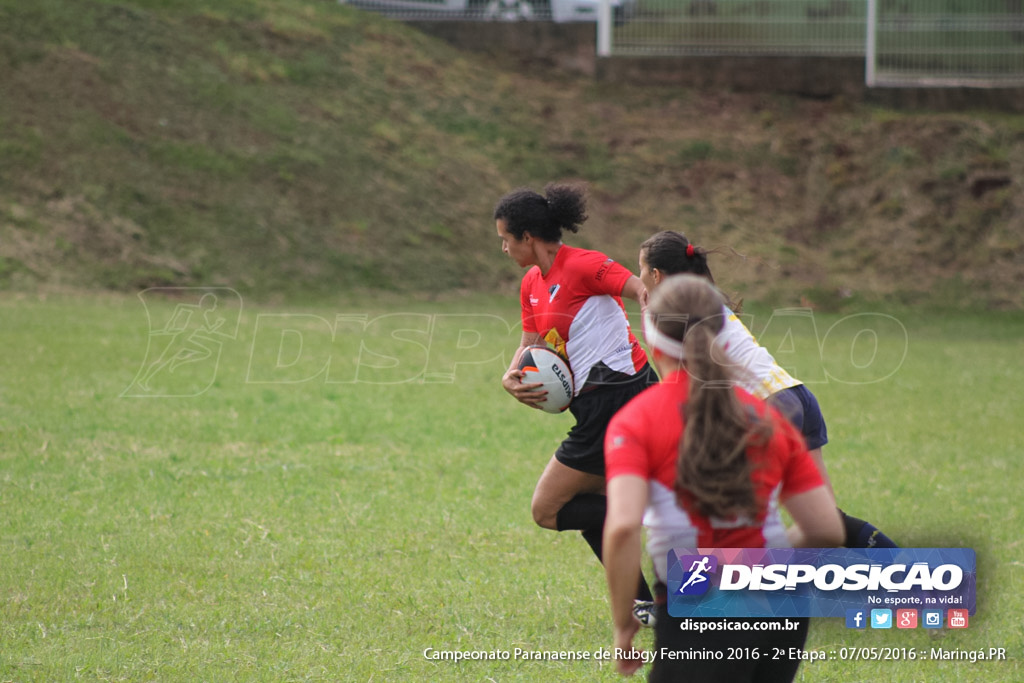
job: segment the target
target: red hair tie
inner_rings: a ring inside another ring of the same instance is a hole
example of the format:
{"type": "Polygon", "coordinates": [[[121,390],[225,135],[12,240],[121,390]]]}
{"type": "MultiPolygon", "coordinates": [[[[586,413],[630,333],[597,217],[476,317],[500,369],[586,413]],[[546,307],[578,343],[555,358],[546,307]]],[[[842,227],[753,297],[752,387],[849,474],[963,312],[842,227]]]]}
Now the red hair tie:
{"type": "Polygon", "coordinates": [[[686,252],[687,257],[693,258],[691,257],[693,257],[695,253],[695,249],[692,243],[687,245],[686,252]]]}

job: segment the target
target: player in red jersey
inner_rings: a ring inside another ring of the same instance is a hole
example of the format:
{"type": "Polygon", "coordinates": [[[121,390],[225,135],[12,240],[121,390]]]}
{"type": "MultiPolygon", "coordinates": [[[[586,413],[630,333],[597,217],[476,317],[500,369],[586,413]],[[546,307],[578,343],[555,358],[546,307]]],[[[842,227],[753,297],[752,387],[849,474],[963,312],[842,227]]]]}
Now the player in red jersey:
{"type": "MultiPolygon", "coordinates": [[[[828,443],[827,427],[816,397],[802,382],[790,375],[754,337],[733,311],[734,306],[727,302],[726,319],[718,340],[729,355],[745,372],[743,387],[778,408],[802,433],[808,448],[830,490],[831,485],[822,453],[823,446],[828,443]]],[[[681,232],[663,231],[650,237],[641,245],[639,258],[640,278],[649,293],[653,293],[662,279],[673,274],[688,273],[701,276],[714,283],[708,263],[708,251],[694,245],[681,232]]],[[[840,510],[846,535],[844,546],[897,548],[895,542],[871,523],[840,510]]]]}
{"type": "MultiPolygon", "coordinates": [[[[647,526],[648,547],[657,579],[655,649],[685,650],[692,648],[801,648],[807,636],[808,619],[801,619],[797,630],[745,630],[685,631],[666,613],[664,584],[667,578],[667,551],[674,547],[827,547],[841,544],[844,530],[833,499],[805,445],[801,434],[775,409],[740,387],[731,373],[728,358],[716,341],[725,321],[723,295],[705,279],[689,274],[668,277],[653,294],[645,315],[645,335],[663,382],[636,397],[611,420],[605,442],[608,507],[604,541],[606,574],[611,597],[616,653],[630,653],[637,628],[631,613],[632,591],[641,554],[641,526],[647,526]],[[795,524],[787,530],[783,524],[779,506],[785,507],[795,524]]],[[[669,660],[655,659],[649,680],[792,681],[800,660],[746,659],[669,660]]],[[[630,675],[640,666],[641,658],[617,658],[619,673],[630,675]]]]}
{"type": "MultiPolygon", "coordinates": [[[[565,357],[574,376],[575,394],[569,409],[577,421],[546,466],[536,486],[531,505],[533,519],[543,529],[579,530],[599,559],[603,558],[602,532],[606,509],[603,444],[605,428],[617,409],[658,380],[629,325],[622,298],[640,301],[644,294],[643,283],[626,268],[601,253],[562,244],[564,231],[576,233],[586,219],[584,190],[576,186],[547,185],[544,196],[527,189],[513,191],[500,200],[493,214],[503,250],[521,267],[529,268],[521,284],[522,334],[520,345],[501,381],[504,389],[523,404],[533,407],[546,396],[535,384],[524,384],[518,365],[523,350],[530,345],[546,344],[565,357]]],[[[641,575],[637,579],[638,620],[648,622],[652,596],[641,575]]]]}

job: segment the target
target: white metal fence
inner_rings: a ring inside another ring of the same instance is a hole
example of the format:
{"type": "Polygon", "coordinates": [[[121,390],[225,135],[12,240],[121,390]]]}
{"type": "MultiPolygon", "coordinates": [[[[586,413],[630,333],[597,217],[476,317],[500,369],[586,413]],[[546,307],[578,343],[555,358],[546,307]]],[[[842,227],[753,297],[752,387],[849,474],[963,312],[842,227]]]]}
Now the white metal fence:
{"type": "Polygon", "coordinates": [[[766,56],[840,56],[865,58],[866,83],[871,86],[1024,86],[1024,0],[338,0],[397,18],[413,20],[596,21],[598,55],[647,56],[707,55],[766,56]]]}
{"type": "Polygon", "coordinates": [[[618,55],[852,56],[865,58],[867,84],[873,86],[1024,86],[1024,0],[642,0],[635,18],[613,29],[609,54],[618,55]]]}
{"type": "Polygon", "coordinates": [[[1002,5],[1003,13],[979,14],[952,14],[940,11],[920,11],[912,13],[887,10],[885,1],[867,0],[869,6],[866,46],[866,81],[869,86],[912,86],[1015,87],[1024,86],[1024,14],[1021,1],[980,4],[1002,5]]]}
{"type": "Polygon", "coordinates": [[[843,0],[828,2],[815,2],[807,0],[642,0],[637,15],[627,24],[615,28],[612,52],[617,55],[744,55],[863,55],[866,7],[863,0],[843,0]]]}
{"type": "MultiPolygon", "coordinates": [[[[338,0],[342,3],[377,12],[396,19],[421,21],[446,20],[515,21],[596,22],[601,0],[338,0]]],[[[613,15],[621,22],[629,18],[639,4],[639,0],[610,0],[613,15]]]]}

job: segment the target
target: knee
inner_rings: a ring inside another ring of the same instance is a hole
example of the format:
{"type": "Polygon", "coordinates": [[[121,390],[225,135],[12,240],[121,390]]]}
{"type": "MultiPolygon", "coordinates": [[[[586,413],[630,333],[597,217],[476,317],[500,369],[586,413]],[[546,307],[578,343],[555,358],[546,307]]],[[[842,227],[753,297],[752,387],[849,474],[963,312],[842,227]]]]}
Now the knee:
{"type": "Polygon", "coordinates": [[[552,508],[548,502],[535,496],[531,503],[531,511],[534,522],[540,527],[546,529],[557,530],[557,510],[552,508]]]}

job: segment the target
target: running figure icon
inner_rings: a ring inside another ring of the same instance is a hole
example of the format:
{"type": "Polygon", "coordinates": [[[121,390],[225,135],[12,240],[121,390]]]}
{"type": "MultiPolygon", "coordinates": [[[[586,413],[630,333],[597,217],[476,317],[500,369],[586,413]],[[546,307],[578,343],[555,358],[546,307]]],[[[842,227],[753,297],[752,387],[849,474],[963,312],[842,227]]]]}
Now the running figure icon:
{"type": "Polygon", "coordinates": [[[686,581],[679,587],[679,593],[685,593],[687,588],[693,585],[705,582],[708,580],[706,573],[712,569],[709,565],[710,557],[704,556],[698,561],[694,561],[691,565],[689,569],[690,574],[686,581]]]}
{"type": "Polygon", "coordinates": [[[121,395],[140,397],[194,396],[200,394],[212,385],[217,374],[221,353],[226,343],[237,339],[242,301],[237,292],[228,288],[152,288],[140,293],[150,323],[145,357],[135,378],[121,395]],[[192,302],[178,303],[170,313],[164,313],[162,304],[170,298],[191,298],[192,302]]]}

